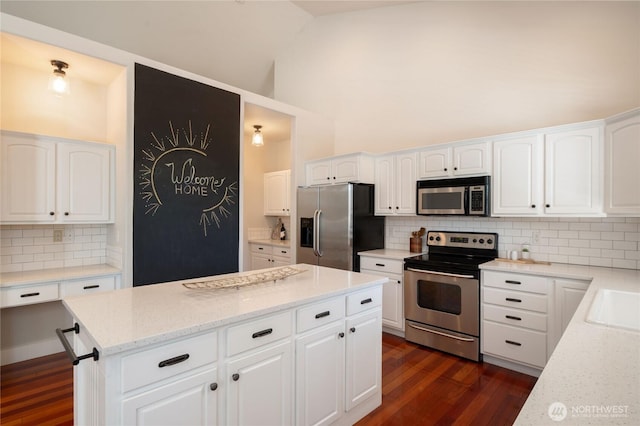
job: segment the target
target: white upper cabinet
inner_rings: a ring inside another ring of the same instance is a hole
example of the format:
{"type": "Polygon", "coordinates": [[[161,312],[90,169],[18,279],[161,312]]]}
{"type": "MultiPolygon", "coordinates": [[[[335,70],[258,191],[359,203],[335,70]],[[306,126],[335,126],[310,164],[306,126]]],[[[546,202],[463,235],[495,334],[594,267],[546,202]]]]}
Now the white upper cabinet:
{"type": "Polygon", "coordinates": [[[601,165],[602,159],[601,151],[602,139],[602,126],[598,126],[575,130],[563,131],[545,135],[545,213],[553,215],[573,214],[588,215],[595,215],[602,214],[602,186],[603,174],[601,165]]]}
{"type": "Polygon", "coordinates": [[[493,146],[493,161],[494,167],[492,181],[492,214],[497,215],[535,215],[543,213],[543,204],[539,201],[543,195],[544,135],[533,135],[496,141],[493,146]]]}
{"type": "Polygon", "coordinates": [[[375,215],[416,215],[415,205],[416,197],[416,152],[402,154],[379,156],[375,162],[375,215]]]}
{"type": "Polygon", "coordinates": [[[593,124],[588,126],[559,129],[542,133],[517,136],[507,139],[501,139],[494,142],[494,162],[492,184],[492,215],[523,216],[536,215],[559,216],[602,216],[602,183],[603,177],[601,164],[602,126],[593,124]]]}
{"type": "Polygon", "coordinates": [[[2,200],[1,223],[103,223],[112,221],[113,169],[114,150],[113,146],[10,132],[2,132],[2,200]]]}
{"type": "Polygon", "coordinates": [[[305,164],[306,180],[307,185],[322,185],[351,182],[374,183],[374,161],[371,155],[362,153],[358,153],[310,161],[305,164]]]}
{"type": "Polygon", "coordinates": [[[290,216],[290,200],[291,196],[290,189],[290,170],[285,170],[281,171],[264,173],[264,216],[290,216]]]}
{"type": "Polygon", "coordinates": [[[640,216],[640,110],[635,110],[629,113],[608,121],[605,130],[605,212],[610,215],[640,216]]]}
{"type": "Polygon", "coordinates": [[[468,144],[460,144],[449,147],[442,147],[422,150],[419,154],[418,179],[442,178],[458,176],[473,175],[485,175],[491,173],[491,144],[487,141],[468,144]]]}

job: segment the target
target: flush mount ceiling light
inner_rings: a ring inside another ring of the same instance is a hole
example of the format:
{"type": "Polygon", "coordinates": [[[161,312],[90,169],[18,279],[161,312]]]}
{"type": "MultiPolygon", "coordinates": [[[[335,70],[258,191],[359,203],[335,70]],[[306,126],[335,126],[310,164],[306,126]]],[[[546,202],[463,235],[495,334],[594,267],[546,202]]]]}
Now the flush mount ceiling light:
{"type": "Polygon", "coordinates": [[[51,60],[50,62],[55,68],[51,77],[49,81],[49,89],[58,95],[63,95],[69,93],[69,86],[64,69],[68,69],[69,65],[65,62],[58,60],[51,60]]]}
{"type": "Polygon", "coordinates": [[[260,125],[254,125],[255,130],[252,139],[252,145],[255,146],[262,146],[264,145],[263,136],[260,130],[263,127],[260,125]]]}

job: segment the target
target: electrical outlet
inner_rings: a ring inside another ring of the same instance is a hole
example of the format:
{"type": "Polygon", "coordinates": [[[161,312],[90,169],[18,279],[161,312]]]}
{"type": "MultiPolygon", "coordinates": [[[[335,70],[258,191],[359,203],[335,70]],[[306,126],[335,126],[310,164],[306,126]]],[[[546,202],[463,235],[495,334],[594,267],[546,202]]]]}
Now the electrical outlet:
{"type": "Polygon", "coordinates": [[[73,234],[73,229],[70,227],[65,227],[63,233],[63,237],[62,241],[68,243],[73,242],[74,232],[73,234]]]}
{"type": "Polygon", "coordinates": [[[63,231],[61,230],[54,230],[53,233],[53,242],[62,242],[63,238],[63,231]]]}
{"type": "Polygon", "coordinates": [[[532,242],[533,244],[537,244],[539,243],[540,233],[541,232],[537,231],[538,230],[532,232],[532,242]]]}

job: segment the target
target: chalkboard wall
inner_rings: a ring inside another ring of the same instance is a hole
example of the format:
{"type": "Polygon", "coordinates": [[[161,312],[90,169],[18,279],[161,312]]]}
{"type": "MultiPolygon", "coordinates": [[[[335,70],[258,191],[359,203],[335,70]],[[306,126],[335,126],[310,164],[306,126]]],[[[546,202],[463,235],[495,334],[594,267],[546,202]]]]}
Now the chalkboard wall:
{"type": "Polygon", "coordinates": [[[239,209],[240,98],[237,94],[141,65],[135,65],[134,145],[134,181],[133,286],[233,272],[238,270],[239,209]]]}

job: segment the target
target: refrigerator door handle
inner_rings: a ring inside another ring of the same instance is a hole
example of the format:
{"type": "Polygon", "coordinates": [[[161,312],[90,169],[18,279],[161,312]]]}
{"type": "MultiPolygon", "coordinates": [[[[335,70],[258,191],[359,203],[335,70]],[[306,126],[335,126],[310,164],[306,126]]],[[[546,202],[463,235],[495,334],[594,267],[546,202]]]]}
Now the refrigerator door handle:
{"type": "Polygon", "coordinates": [[[314,214],[314,253],[319,257],[323,256],[320,246],[320,217],[322,213],[322,210],[316,210],[314,214]]]}

